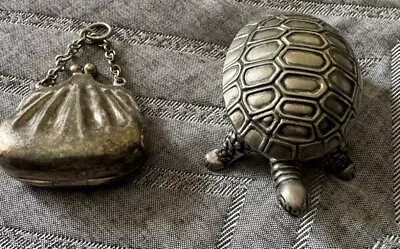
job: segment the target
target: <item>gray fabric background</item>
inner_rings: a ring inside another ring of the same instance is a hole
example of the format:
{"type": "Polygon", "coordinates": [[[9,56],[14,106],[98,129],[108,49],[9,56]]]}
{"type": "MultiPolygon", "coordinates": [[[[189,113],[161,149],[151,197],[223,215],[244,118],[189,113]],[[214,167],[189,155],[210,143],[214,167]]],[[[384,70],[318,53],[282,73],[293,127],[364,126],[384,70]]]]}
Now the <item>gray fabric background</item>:
{"type": "MultiPolygon", "coordinates": [[[[0,121],[12,111],[33,84],[52,66],[55,55],[65,51],[67,45],[78,36],[79,30],[90,22],[103,21],[112,24],[116,31],[112,41],[130,88],[137,96],[146,118],[149,141],[149,158],[142,173],[122,184],[91,190],[51,190],[28,187],[10,178],[0,171],[0,248],[273,248],[400,248],[400,231],[395,212],[399,207],[393,200],[399,196],[394,191],[398,186],[396,181],[398,162],[393,162],[391,94],[391,77],[400,67],[391,65],[399,62],[390,58],[398,41],[400,28],[400,3],[396,0],[347,0],[343,1],[313,0],[237,0],[139,1],[108,0],[88,1],[67,0],[63,1],[0,1],[0,121]],[[308,177],[311,207],[310,212],[302,219],[289,218],[277,205],[266,160],[256,155],[240,159],[234,167],[218,173],[211,173],[204,168],[203,159],[205,153],[218,145],[229,126],[223,116],[223,101],[221,91],[222,65],[226,49],[238,30],[249,21],[263,16],[274,11],[297,11],[317,16],[337,27],[353,47],[361,64],[365,86],[361,110],[355,127],[349,139],[350,153],[357,167],[357,177],[351,182],[343,182],[326,173],[319,167],[310,170],[308,177]]],[[[102,82],[110,81],[104,58],[98,49],[86,49],[77,62],[91,61],[98,64],[102,82]]]]}

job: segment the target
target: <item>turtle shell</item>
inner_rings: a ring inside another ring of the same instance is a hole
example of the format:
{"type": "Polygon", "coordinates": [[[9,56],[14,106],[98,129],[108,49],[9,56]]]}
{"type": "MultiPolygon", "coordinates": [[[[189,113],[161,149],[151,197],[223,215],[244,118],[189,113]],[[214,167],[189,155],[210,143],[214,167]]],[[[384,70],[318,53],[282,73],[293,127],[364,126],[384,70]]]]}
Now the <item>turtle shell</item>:
{"type": "Polygon", "coordinates": [[[251,147],[270,158],[282,160],[307,160],[320,157],[338,147],[342,142],[351,121],[357,112],[362,84],[357,61],[352,50],[336,29],[319,19],[304,15],[285,14],[273,16],[247,24],[237,34],[228,50],[224,64],[223,83],[224,98],[229,118],[238,134],[251,147]]]}

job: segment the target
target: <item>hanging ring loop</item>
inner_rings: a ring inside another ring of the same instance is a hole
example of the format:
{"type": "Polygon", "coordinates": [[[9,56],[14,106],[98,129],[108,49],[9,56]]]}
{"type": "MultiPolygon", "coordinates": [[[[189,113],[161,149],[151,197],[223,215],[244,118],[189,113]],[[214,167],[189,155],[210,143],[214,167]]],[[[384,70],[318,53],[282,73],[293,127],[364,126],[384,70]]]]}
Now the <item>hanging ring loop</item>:
{"type": "Polygon", "coordinates": [[[106,39],[110,37],[111,35],[112,29],[110,25],[106,23],[102,22],[97,22],[88,26],[81,31],[80,34],[81,37],[85,37],[91,40],[96,41],[101,41],[106,39]],[[106,29],[106,32],[104,33],[97,32],[94,30],[98,29],[106,29]]]}

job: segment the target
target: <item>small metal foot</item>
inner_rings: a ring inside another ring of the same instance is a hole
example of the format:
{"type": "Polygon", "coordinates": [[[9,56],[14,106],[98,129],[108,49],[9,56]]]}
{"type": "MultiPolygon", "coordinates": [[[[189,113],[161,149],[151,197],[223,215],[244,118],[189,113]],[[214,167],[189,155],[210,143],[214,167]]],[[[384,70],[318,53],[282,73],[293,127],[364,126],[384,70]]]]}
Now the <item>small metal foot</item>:
{"type": "Polygon", "coordinates": [[[328,160],[329,160],[334,174],[340,179],[346,181],[352,180],[355,176],[355,168],[352,161],[349,156],[348,151],[346,146],[345,145],[341,147],[337,149],[337,151],[329,155],[328,156],[328,160]]]}
{"type": "Polygon", "coordinates": [[[216,171],[220,170],[224,168],[237,157],[238,152],[243,154],[245,149],[244,142],[240,141],[236,133],[232,131],[230,131],[225,138],[223,143],[220,149],[213,150],[206,154],[206,160],[205,164],[208,169],[212,171],[216,171]]]}
{"type": "Polygon", "coordinates": [[[271,173],[273,177],[274,181],[274,186],[276,190],[276,195],[281,207],[291,215],[295,217],[301,217],[307,210],[307,191],[302,181],[302,176],[299,170],[298,166],[287,163],[281,162],[274,162],[271,166],[271,173]]]}

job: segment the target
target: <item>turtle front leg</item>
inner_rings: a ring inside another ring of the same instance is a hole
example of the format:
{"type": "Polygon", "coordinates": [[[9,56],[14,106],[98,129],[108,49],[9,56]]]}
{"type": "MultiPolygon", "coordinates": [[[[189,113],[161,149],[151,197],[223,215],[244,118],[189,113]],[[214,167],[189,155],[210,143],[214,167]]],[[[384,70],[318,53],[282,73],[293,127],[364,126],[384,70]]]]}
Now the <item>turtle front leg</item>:
{"type": "Polygon", "coordinates": [[[346,181],[352,180],[355,176],[355,168],[352,161],[349,156],[347,146],[344,142],[336,151],[328,155],[328,159],[330,163],[333,173],[340,179],[346,181]]]}
{"type": "Polygon", "coordinates": [[[273,178],[274,182],[274,186],[276,191],[276,196],[281,206],[285,210],[291,215],[295,217],[300,217],[306,212],[307,208],[307,191],[305,187],[302,179],[302,175],[298,166],[295,162],[279,161],[271,160],[271,174],[273,178]]]}
{"type": "Polygon", "coordinates": [[[241,141],[236,133],[232,131],[229,131],[224,140],[222,146],[218,149],[213,150],[206,154],[206,167],[212,171],[216,171],[220,170],[224,168],[235,159],[237,158],[239,153],[244,154],[246,147],[243,141],[241,141]]]}

